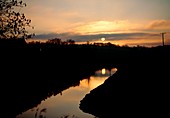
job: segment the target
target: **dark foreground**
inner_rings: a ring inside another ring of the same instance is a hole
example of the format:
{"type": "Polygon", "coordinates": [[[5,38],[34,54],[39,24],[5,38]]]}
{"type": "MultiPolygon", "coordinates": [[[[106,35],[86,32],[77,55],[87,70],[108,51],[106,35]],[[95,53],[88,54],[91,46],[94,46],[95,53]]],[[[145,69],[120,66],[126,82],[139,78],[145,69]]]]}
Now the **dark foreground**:
{"type": "Polygon", "coordinates": [[[148,48],[142,47],[121,47],[112,45],[108,46],[80,45],[66,45],[44,44],[29,44],[21,43],[0,43],[0,52],[1,56],[0,60],[1,64],[1,92],[2,112],[1,116],[8,118],[13,118],[17,115],[29,109],[38,105],[39,103],[52,95],[58,94],[71,86],[75,86],[79,85],[79,81],[84,78],[87,78],[97,70],[103,68],[111,68],[115,67],[119,70],[113,76],[106,80],[104,84],[93,90],[81,101],[80,108],[83,111],[94,115],[100,118],[107,118],[117,116],[155,116],[160,115],[162,116],[168,113],[167,108],[169,99],[168,95],[169,91],[169,69],[170,65],[169,62],[170,46],[148,48]]]}
{"type": "Polygon", "coordinates": [[[123,58],[128,61],[124,64],[117,66],[118,70],[116,73],[106,80],[104,84],[91,91],[89,95],[88,93],[83,100],[81,100],[80,108],[85,112],[92,114],[100,118],[135,117],[133,118],[144,117],[165,117],[169,116],[169,109],[168,109],[170,97],[169,96],[170,88],[169,83],[170,85],[170,75],[169,71],[170,63],[170,47],[160,47],[158,48],[149,49],[153,51],[150,51],[147,56],[145,52],[139,56],[135,55],[129,60],[127,58],[123,58]]]}

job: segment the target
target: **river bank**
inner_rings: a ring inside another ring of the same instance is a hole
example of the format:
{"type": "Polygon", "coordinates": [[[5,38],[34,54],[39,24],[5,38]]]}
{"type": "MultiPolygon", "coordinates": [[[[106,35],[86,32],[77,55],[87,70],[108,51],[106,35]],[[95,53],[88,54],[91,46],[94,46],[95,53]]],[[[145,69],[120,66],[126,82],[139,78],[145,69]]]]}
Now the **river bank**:
{"type": "Polygon", "coordinates": [[[168,96],[169,90],[169,85],[170,81],[169,80],[170,76],[169,71],[170,64],[169,63],[170,58],[169,53],[169,46],[165,51],[163,47],[161,48],[155,48],[153,52],[151,51],[146,57],[145,53],[136,58],[135,56],[129,60],[124,64],[117,66],[118,70],[115,74],[110,77],[100,86],[93,90],[82,99],[80,105],[80,109],[85,112],[92,114],[100,118],[123,117],[165,117],[169,115],[168,107],[169,95],[168,96]]]}

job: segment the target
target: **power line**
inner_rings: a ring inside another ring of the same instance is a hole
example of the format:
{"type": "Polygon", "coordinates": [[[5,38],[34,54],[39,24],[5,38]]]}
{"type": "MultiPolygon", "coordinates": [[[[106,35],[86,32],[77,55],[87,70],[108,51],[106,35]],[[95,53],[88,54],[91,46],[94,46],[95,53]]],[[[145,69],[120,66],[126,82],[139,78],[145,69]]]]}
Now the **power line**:
{"type": "Polygon", "coordinates": [[[165,44],[165,34],[170,33],[170,32],[162,32],[161,34],[160,32],[162,39],[162,46],[166,45],[165,44]]]}
{"type": "Polygon", "coordinates": [[[166,33],[167,32],[163,32],[161,33],[162,39],[162,46],[164,46],[164,36],[166,33]]]}

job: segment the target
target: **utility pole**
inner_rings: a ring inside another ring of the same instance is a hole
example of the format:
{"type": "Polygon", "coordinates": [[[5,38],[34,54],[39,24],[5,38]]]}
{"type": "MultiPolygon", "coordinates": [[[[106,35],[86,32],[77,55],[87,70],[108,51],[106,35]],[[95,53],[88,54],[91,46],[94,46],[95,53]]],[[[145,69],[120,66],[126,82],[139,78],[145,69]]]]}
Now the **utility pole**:
{"type": "Polygon", "coordinates": [[[164,35],[167,33],[163,32],[161,33],[162,39],[162,46],[164,46],[164,35]]]}

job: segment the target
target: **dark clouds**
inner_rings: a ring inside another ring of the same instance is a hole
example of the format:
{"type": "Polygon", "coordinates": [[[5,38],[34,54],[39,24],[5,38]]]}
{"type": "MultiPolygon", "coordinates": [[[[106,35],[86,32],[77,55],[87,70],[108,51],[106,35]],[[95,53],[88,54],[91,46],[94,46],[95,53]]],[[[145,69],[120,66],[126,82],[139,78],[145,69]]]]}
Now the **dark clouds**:
{"type": "Polygon", "coordinates": [[[105,40],[122,40],[126,39],[126,40],[130,39],[128,40],[132,40],[135,39],[133,40],[139,39],[143,37],[156,37],[160,35],[161,34],[157,34],[143,33],[125,33],[109,34],[101,34],[85,35],[76,34],[68,33],[63,33],[59,34],[53,33],[49,33],[51,34],[40,34],[35,36],[34,38],[37,39],[48,39],[59,38],[63,40],[72,39],[76,41],[77,42],[95,41],[97,41],[101,39],[103,37],[107,39],[105,40]]]}

